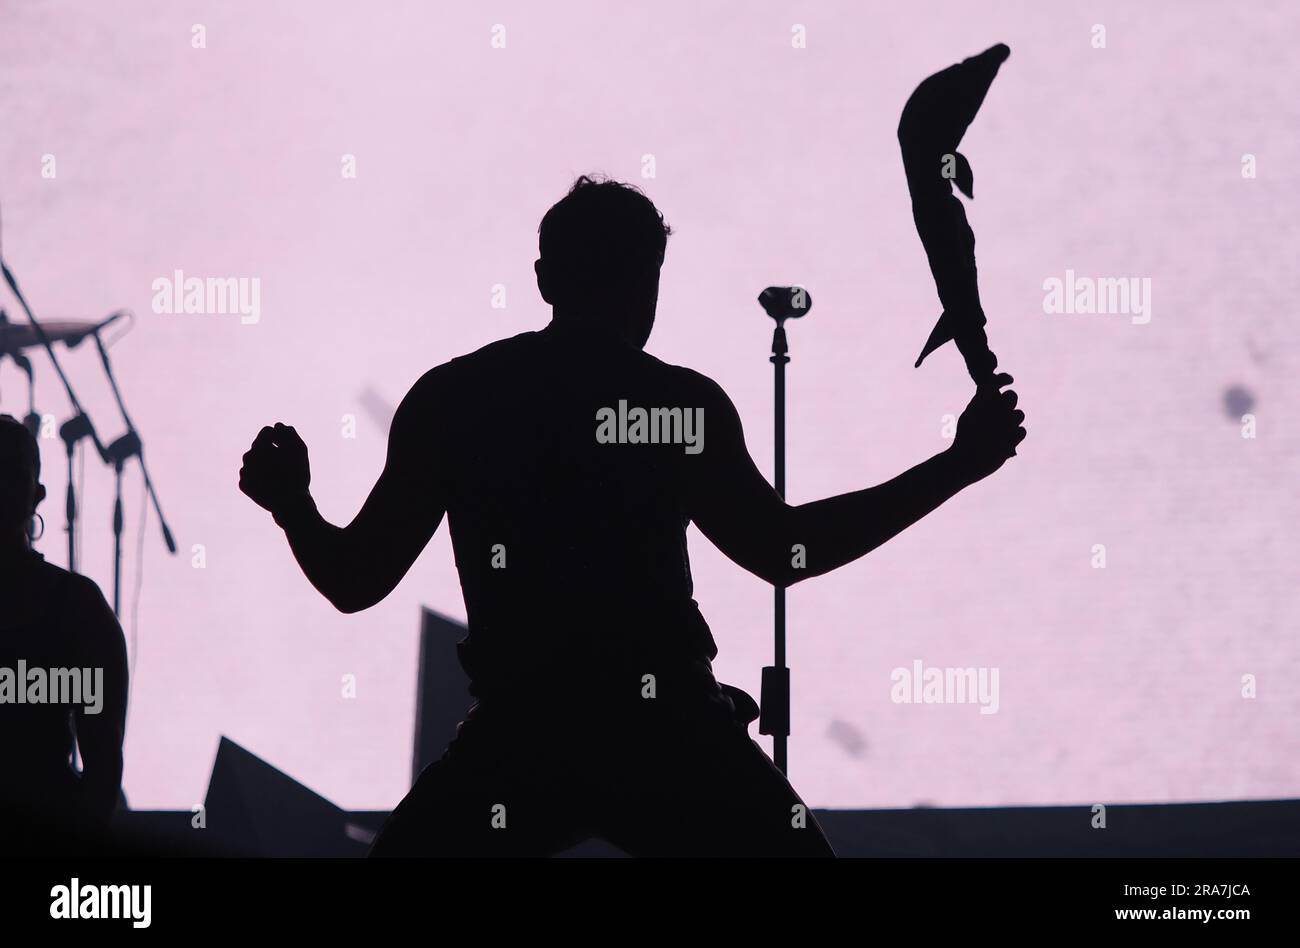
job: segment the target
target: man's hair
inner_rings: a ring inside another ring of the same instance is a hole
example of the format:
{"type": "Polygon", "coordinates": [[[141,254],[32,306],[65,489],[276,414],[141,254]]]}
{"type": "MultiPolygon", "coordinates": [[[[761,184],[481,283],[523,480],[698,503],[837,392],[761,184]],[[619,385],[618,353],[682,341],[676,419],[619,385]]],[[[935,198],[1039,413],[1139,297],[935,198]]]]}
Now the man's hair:
{"type": "Polygon", "coordinates": [[[24,424],[9,414],[0,414],[0,463],[7,462],[11,457],[15,457],[24,465],[30,465],[39,479],[40,469],[40,454],[36,439],[24,424]]]}
{"type": "Polygon", "coordinates": [[[662,265],[667,238],[672,232],[655,205],[637,187],[597,176],[579,176],[568,193],[545,214],[539,227],[539,253],[548,273],[554,303],[603,302],[617,299],[662,265]]]}

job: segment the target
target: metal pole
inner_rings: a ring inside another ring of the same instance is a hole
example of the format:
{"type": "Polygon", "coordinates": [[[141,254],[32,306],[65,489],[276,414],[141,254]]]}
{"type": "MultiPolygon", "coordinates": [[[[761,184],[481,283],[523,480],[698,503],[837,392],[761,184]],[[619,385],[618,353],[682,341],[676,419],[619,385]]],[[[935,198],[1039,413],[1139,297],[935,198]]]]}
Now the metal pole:
{"type": "Polygon", "coordinates": [[[114,550],[113,594],[113,610],[116,617],[121,618],[121,607],[120,603],[121,591],[122,542],[124,521],[122,495],[123,460],[118,458],[115,462],[115,500],[113,516],[114,550]]]}
{"type": "MultiPolygon", "coordinates": [[[[759,732],[773,736],[773,761],[783,774],[788,774],[788,744],[790,709],[789,671],[786,665],[786,588],[782,585],[774,585],[774,665],[763,670],[762,718],[759,732]]],[[[785,479],[785,366],[789,362],[787,336],[779,319],[774,333],[770,360],[774,366],[774,476],[776,492],[784,499],[786,490],[785,479]]]]}
{"type": "MultiPolygon", "coordinates": [[[[790,674],[786,662],[786,588],[778,582],[774,584],[774,664],[763,668],[759,726],[760,734],[773,736],[773,762],[783,774],[788,774],[788,739],[790,732],[790,674]]],[[[787,337],[784,327],[784,320],[805,316],[811,307],[811,297],[802,286],[768,287],[758,297],[759,303],[776,324],[773,336],[771,361],[774,366],[774,412],[775,426],[774,447],[775,489],[783,502],[786,495],[785,472],[785,366],[789,362],[787,337]]],[[[776,551],[779,557],[792,556],[793,550],[776,551]]]]}
{"type": "Polygon", "coordinates": [[[76,573],[76,552],[75,529],[77,510],[75,491],[74,458],[75,448],[75,441],[67,441],[66,445],[67,467],[67,484],[65,494],[65,511],[68,557],[68,572],[76,573]]]}

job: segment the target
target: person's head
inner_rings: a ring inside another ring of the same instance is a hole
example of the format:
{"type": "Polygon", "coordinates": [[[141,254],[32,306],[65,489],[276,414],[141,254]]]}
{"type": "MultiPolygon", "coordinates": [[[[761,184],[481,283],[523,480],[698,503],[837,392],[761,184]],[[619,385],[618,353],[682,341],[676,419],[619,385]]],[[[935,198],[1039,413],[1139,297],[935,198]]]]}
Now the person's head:
{"type": "Polygon", "coordinates": [[[556,316],[596,324],[603,320],[618,334],[638,347],[643,347],[653,325],[658,296],[659,277],[670,229],[655,206],[638,188],[627,184],[585,175],[578,178],[567,195],[546,212],[539,227],[540,257],[535,265],[539,289],[544,300],[552,306],[556,316]]]}
{"type": "Polygon", "coordinates": [[[29,529],[37,507],[45,497],[45,488],[40,483],[40,455],[36,439],[23,423],[9,415],[0,415],[0,546],[27,545],[30,541],[29,529]]]}

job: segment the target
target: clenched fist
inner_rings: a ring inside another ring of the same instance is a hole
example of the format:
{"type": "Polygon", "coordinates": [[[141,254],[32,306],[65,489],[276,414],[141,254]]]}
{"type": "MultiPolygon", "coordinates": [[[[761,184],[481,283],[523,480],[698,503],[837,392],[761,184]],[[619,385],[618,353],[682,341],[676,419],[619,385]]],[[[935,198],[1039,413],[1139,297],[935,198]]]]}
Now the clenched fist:
{"type": "Polygon", "coordinates": [[[277,515],[309,499],[310,472],[307,448],[293,427],[278,423],[273,427],[263,427],[243,459],[239,482],[240,490],[256,503],[273,514],[277,515]]]}
{"type": "Polygon", "coordinates": [[[1013,390],[1001,391],[1014,380],[1010,375],[1003,373],[994,376],[992,384],[980,387],[960,417],[952,450],[972,480],[978,480],[994,472],[1016,453],[1016,448],[1026,436],[1024,412],[1017,409],[1018,396],[1013,390]]]}

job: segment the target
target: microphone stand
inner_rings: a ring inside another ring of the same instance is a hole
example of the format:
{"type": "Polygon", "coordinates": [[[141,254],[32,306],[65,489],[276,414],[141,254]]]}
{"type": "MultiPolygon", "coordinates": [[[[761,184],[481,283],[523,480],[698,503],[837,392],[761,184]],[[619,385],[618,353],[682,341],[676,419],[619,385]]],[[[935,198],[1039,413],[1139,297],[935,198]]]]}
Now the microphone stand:
{"type": "Polygon", "coordinates": [[[91,420],[82,407],[68,378],[63,370],[47,334],[33,313],[7,264],[0,257],[0,270],[14,295],[18,300],[52,363],[76,414],[59,429],[66,446],[68,465],[68,477],[65,508],[68,543],[68,568],[70,572],[76,572],[75,545],[75,525],[78,514],[73,474],[73,455],[76,442],[85,436],[90,438],[102,460],[108,464],[109,458],[105,447],[99,438],[91,420]]]}
{"type": "Polygon", "coordinates": [[[159,521],[164,542],[170,554],[174,555],[177,549],[174,539],[164,516],[143,456],[143,443],[128,414],[105,347],[98,329],[92,332],[106,376],[122,417],[127,427],[127,432],[106,448],[106,459],[112,462],[115,474],[115,498],[113,518],[114,548],[114,585],[113,602],[114,612],[120,617],[120,596],[122,553],[122,537],[124,522],[122,491],[123,467],[132,456],[138,459],[148,495],[159,521]]]}
{"type": "MultiPolygon", "coordinates": [[[[774,586],[774,665],[762,668],[759,733],[773,737],[773,762],[783,774],[788,774],[788,739],[790,732],[790,674],[786,662],[786,587],[778,584],[774,586]]],[[[790,362],[788,344],[784,323],[787,318],[797,318],[807,313],[811,305],[811,296],[800,287],[768,287],[759,297],[759,302],[776,323],[773,335],[770,360],[774,367],[774,476],[776,493],[784,500],[786,492],[785,479],[785,366],[790,362]]]]}

